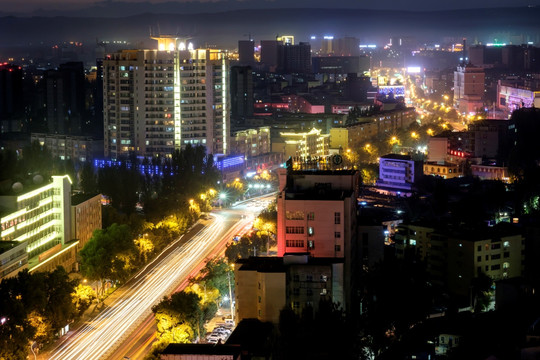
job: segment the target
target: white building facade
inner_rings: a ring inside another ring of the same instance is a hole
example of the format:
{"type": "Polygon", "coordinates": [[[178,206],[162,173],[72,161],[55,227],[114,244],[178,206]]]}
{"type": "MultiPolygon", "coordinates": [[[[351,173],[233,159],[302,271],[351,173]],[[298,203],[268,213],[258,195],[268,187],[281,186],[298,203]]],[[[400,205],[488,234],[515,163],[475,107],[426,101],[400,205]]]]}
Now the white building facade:
{"type": "Polygon", "coordinates": [[[104,142],[105,156],[114,159],[133,153],[147,157],[156,156],[169,156],[173,151],[189,144],[206,146],[208,154],[227,154],[230,122],[229,66],[225,51],[211,49],[193,49],[177,38],[164,36],[153,39],[158,40],[158,50],[125,50],[111,55],[103,61],[104,85],[104,142]]]}

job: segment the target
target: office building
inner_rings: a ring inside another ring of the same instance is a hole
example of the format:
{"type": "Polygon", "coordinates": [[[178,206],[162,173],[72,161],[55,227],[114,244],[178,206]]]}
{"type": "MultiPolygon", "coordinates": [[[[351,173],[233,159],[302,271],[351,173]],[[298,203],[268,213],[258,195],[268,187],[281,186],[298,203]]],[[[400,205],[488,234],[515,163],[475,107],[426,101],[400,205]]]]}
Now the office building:
{"type": "MultiPolygon", "coordinates": [[[[63,266],[68,272],[77,269],[77,261],[76,254],[91,237],[94,230],[101,228],[101,196],[97,195],[90,198],[79,198],[72,207],[71,188],[71,180],[68,175],[62,176],[53,176],[50,183],[19,195],[15,194],[0,196],[1,222],[1,244],[15,244],[13,248],[14,253],[10,255],[11,259],[22,257],[20,261],[31,271],[46,271],[53,270],[58,266],[63,266]],[[20,248],[18,244],[24,244],[25,258],[20,252],[20,248]]],[[[22,185],[15,183],[14,190],[21,189],[22,185]]]]}
{"type": "Polygon", "coordinates": [[[248,66],[233,66],[231,69],[230,81],[231,115],[232,118],[240,118],[252,116],[254,111],[254,99],[253,86],[252,69],[248,66]]]}
{"type": "Polygon", "coordinates": [[[298,73],[307,74],[311,72],[311,45],[305,42],[301,42],[297,45],[293,45],[289,43],[281,44],[277,46],[278,54],[278,71],[284,73],[298,73]]]}
{"type": "Polygon", "coordinates": [[[230,119],[229,66],[224,51],[209,49],[193,49],[192,46],[175,37],[162,36],[153,39],[158,40],[158,49],[150,50],[125,50],[109,55],[104,61],[104,142],[105,156],[114,159],[126,156],[131,153],[147,157],[158,156],[169,156],[173,151],[189,144],[205,146],[208,154],[227,154],[230,119]]]}
{"type": "Polygon", "coordinates": [[[271,71],[275,71],[278,65],[278,48],[279,42],[276,40],[261,40],[261,58],[260,60],[264,69],[271,71]]]}
{"type": "Polygon", "coordinates": [[[14,277],[21,271],[28,269],[28,254],[26,250],[27,241],[20,242],[14,241],[0,241],[0,281],[5,278],[14,277]]]}
{"type": "Polygon", "coordinates": [[[255,52],[255,45],[254,40],[251,39],[247,40],[238,40],[238,51],[239,59],[238,63],[241,65],[250,66],[254,64],[255,60],[254,54],[255,52]]]}
{"type": "Polygon", "coordinates": [[[19,132],[22,128],[24,111],[23,94],[23,73],[21,67],[5,63],[0,65],[0,133],[11,132],[19,132]]]}
{"type": "Polygon", "coordinates": [[[36,133],[31,133],[31,143],[38,141],[41,146],[45,146],[51,153],[53,157],[63,160],[73,160],[79,162],[92,161],[93,159],[103,157],[103,140],[95,140],[93,137],[70,135],[36,133]]]}
{"type": "Polygon", "coordinates": [[[478,112],[478,111],[483,109],[483,101],[485,86],[485,74],[483,69],[469,64],[461,64],[454,73],[454,107],[461,113],[469,114],[478,112]]]}

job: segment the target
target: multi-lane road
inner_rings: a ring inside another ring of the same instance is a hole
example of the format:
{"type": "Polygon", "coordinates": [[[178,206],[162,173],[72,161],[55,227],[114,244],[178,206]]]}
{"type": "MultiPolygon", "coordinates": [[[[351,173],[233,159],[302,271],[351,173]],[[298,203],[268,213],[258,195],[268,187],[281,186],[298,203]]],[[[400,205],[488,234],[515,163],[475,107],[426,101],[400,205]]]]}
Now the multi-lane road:
{"type": "Polygon", "coordinates": [[[155,335],[155,328],[151,308],[165,296],[184,286],[189,278],[197,273],[203,267],[207,260],[221,253],[230,239],[247,227],[273,196],[249,201],[229,209],[213,212],[209,218],[198,223],[186,234],[173,243],[158,257],[123,286],[114,292],[106,301],[106,308],[95,317],[62,339],[54,350],[47,354],[43,354],[47,359],[62,360],[75,359],[79,360],[88,359],[142,359],[151,347],[155,335]]]}

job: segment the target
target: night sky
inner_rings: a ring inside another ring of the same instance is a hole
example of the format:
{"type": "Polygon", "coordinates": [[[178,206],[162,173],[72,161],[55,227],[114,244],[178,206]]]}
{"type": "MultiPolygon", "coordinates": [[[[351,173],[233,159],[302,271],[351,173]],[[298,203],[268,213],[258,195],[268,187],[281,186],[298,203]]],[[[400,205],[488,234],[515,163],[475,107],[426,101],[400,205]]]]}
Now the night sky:
{"type": "Polygon", "coordinates": [[[221,11],[245,8],[286,8],[297,7],[326,8],[330,7],[339,8],[384,9],[418,11],[472,8],[507,7],[528,6],[540,6],[540,0],[462,0],[444,1],[422,0],[405,0],[383,1],[378,2],[363,0],[338,0],[334,1],[322,0],[275,0],[271,1],[265,0],[181,0],[172,2],[161,0],[102,1],[88,0],[26,0],[22,1],[0,0],[0,13],[16,15],[84,15],[88,9],[102,8],[104,9],[124,7],[130,12],[136,10],[142,12],[157,12],[172,11],[177,12],[183,9],[187,12],[206,12],[221,11]]]}

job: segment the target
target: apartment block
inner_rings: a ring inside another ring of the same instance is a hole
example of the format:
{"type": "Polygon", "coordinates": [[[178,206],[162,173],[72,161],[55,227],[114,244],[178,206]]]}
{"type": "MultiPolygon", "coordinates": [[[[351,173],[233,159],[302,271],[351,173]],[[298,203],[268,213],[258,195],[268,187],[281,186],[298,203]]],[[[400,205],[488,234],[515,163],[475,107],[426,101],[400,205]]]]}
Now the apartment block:
{"type": "Polygon", "coordinates": [[[239,321],[252,318],[277,324],[279,320],[279,313],[285,307],[291,308],[299,315],[308,307],[317,312],[320,300],[328,300],[334,303],[344,305],[344,294],[343,259],[331,258],[319,258],[311,257],[307,254],[293,254],[282,257],[252,257],[238,260],[235,265],[235,293],[236,299],[235,318],[239,321]]]}
{"type": "Polygon", "coordinates": [[[104,79],[104,132],[105,156],[116,160],[131,153],[147,157],[158,156],[169,156],[173,151],[189,144],[206,146],[208,154],[227,154],[230,120],[229,64],[224,52],[220,50],[210,49],[194,49],[177,37],[162,36],[155,38],[158,42],[158,49],[148,50],[125,50],[110,55],[103,61],[104,79]]]}

